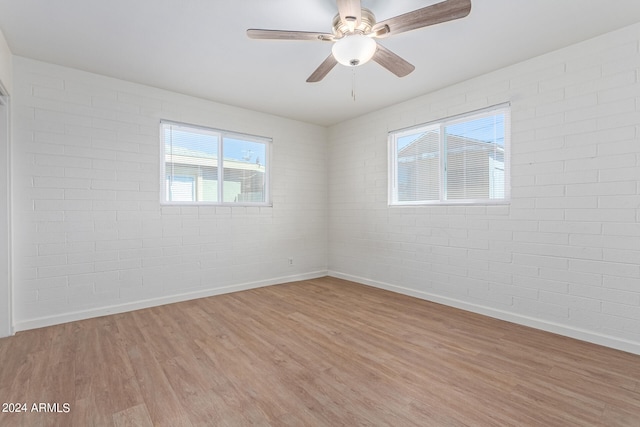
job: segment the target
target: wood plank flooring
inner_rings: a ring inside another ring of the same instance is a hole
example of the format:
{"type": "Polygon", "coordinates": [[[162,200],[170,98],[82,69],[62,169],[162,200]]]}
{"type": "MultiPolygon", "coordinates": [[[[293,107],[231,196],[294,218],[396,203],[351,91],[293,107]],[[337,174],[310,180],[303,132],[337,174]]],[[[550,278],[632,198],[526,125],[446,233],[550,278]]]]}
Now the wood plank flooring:
{"type": "Polygon", "coordinates": [[[359,426],[640,426],[640,356],[629,354],[334,278],[323,278],[257,289],[33,330],[0,340],[0,403],[27,403],[27,413],[0,413],[0,426],[359,426]],[[31,412],[33,403],[59,403],[58,412],[31,412]]]}

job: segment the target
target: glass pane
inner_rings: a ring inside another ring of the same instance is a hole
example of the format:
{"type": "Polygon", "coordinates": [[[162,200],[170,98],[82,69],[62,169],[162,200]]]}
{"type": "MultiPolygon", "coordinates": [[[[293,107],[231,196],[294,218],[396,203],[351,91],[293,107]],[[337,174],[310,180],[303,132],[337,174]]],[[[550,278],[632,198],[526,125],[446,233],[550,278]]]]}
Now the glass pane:
{"type": "Polygon", "coordinates": [[[188,176],[173,176],[167,176],[167,200],[176,201],[184,201],[188,202],[195,201],[195,182],[194,177],[188,176]]]}
{"type": "Polygon", "coordinates": [[[214,202],[218,201],[218,154],[219,134],[205,129],[185,127],[169,124],[162,124],[165,152],[165,170],[167,177],[167,201],[201,201],[214,202]],[[192,187],[192,196],[187,200],[185,182],[189,182],[192,187]]]}
{"type": "Polygon", "coordinates": [[[440,162],[439,149],[439,128],[434,128],[429,130],[397,138],[397,201],[414,202],[421,201],[438,200],[440,184],[439,175],[440,162]]]}
{"type": "Polygon", "coordinates": [[[504,140],[504,114],[497,114],[447,126],[445,130],[444,138],[446,161],[445,187],[447,199],[452,200],[502,199],[505,197],[504,140]]]}
{"type": "Polygon", "coordinates": [[[224,138],[223,147],[224,168],[223,173],[223,201],[243,203],[252,202],[266,202],[265,182],[267,148],[266,143],[249,141],[228,137],[224,138]]]}

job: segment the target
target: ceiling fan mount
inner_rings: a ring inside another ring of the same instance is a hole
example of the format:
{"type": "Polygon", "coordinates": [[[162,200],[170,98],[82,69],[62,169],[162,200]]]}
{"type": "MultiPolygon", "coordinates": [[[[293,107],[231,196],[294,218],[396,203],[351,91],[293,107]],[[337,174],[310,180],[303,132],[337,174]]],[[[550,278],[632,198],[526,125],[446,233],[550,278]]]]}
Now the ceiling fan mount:
{"type": "Polygon", "coordinates": [[[361,0],[336,0],[338,11],[332,22],[332,33],[325,33],[298,31],[255,29],[247,29],[247,35],[253,39],[325,41],[334,43],[332,52],[308,78],[307,82],[319,82],[339,63],[348,66],[360,66],[371,59],[399,77],[403,77],[409,74],[415,69],[413,65],[381,45],[375,40],[404,32],[466,17],[471,11],[471,0],[446,0],[377,23],[373,12],[361,6],[361,0]]]}

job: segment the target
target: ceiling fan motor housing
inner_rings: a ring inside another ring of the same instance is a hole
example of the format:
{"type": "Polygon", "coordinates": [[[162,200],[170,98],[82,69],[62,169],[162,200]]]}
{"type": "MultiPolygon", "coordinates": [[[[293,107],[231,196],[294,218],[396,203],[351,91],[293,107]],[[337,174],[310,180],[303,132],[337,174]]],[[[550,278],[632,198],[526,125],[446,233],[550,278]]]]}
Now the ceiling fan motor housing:
{"type": "MultiPolygon", "coordinates": [[[[375,15],[368,9],[362,8],[360,24],[353,31],[353,33],[360,33],[365,34],[369,33],[375,23],[375,15]]],[[[341,21],[340,14],[336,14],[333,20],[332,26],[333,32],[337,39],[341,38],[346,35],[352,33],[352,32],[347,23],[341,21]]]]}

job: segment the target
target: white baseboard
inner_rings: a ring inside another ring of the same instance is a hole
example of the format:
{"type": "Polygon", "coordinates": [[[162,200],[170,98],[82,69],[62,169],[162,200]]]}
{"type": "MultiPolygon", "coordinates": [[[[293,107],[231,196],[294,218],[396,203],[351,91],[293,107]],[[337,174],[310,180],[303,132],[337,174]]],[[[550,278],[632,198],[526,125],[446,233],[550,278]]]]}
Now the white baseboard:
{"type": "Polygon", "coordinates": [[[78,311],[51,316],[37,318],[15,323],[14,328],[14,332],[33,329],[81,320],[137,310],[162,305],[218,295],[279,284],[312,279],[327,276],[328,272],[325,270],[296,275],[286,276],[259,281],[239,284],[218,288],[201,290],[195,292],[185,293],[138,301],[123,304],[78,311]]]}
{"type": "Polygon", "coordinates": [[[329,276],[343,279],[394,292],[453,307],[467,311],[534,328],[580,340],[640,355],[640,343],[622,339],[560,324],[500,310],[451,298],[373,280],[334,271],[328,271],[329,276]]]}

